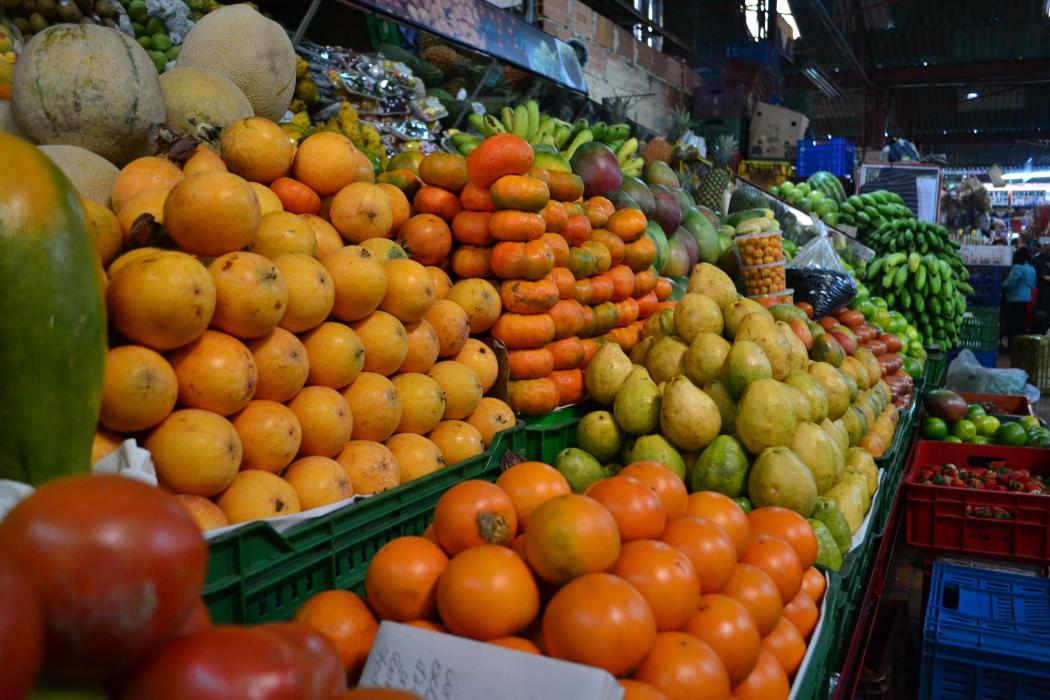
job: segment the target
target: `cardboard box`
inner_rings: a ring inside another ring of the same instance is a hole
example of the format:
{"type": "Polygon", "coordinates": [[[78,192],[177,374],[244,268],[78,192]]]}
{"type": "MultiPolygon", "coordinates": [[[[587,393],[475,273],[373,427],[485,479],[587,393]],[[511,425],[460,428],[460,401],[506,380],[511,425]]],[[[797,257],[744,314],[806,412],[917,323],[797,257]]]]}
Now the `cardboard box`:
{"type": "Polygon", "coordinates": [[[752,114],[748,155],[753,158],[780,159],[794,161],[797,141],[804,137],[809,124],[809,118],[798,112],[766,103],[759,103],[752,114]]]}
{"type": "Polygon", "coordinates": [[[396,688],[415,693],[421,697],[445,700],[527,700],[562,698],[578,700],[621,700],[624,692],[612,675],[596,668],[516,651],[451,635],[434,632],[384,620],[380,627],[360,679],[359,686],[396,688]]]}

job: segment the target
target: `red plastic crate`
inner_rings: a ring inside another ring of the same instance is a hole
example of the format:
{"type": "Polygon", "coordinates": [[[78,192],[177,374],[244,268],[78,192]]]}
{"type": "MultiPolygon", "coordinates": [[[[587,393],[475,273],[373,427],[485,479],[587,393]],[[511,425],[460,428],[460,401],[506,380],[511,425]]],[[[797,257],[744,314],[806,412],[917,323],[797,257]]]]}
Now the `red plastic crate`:
{"type": "Polygon", "coordinates": [[[920,440],[913,451],[905,475],[905,502],[907,510],[907,543],[918,549],[943,553],[961,553],[1040,563],[1050,563],[1050,495],[978,490],[916,483],[918,473],[929,464],[953,463],[959,466],[984,467],[993,461],[1004,461],[1011,469],[1028,469],[1034,474],[1050,476],[1050,450],[990,445],[974,445],[920,440]],[[1014,516],[1009,520],[972,517],[966,513],[967,507],[1001,507],[1014,516]]]}
{"type": "Polygon", "coordinates": [[[968,392],[957,392],[967,403],[990,404],[994,407],[994,413],[1013,415],[1033,415],[1031,404],[1026,396],[987,394],[968,392]]]}

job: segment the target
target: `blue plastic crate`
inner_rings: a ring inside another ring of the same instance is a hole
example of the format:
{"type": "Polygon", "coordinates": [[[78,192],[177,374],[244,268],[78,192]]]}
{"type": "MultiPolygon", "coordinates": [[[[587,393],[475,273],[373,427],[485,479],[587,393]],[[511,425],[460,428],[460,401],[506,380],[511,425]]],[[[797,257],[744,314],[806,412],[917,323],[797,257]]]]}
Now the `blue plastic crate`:
{"type": "Polygon", "coordinates": [[[837,176],[853,176],[855,153],[855,146],[846,139],[841,137],[834,137],[826,141],[817,141],[809,139],[805,139],[797,141],[796,162],[796,169],[798,177],[807,177],[818,171],[827,171],[837,176]]]}
{"type": "Polygon", "coordinates": [[[1050,581],[1037,577],[935,562],[933,568],[923,634],[923,654],[920,693],[921,700],[1045,700],[1050,697],[1050,581]]]}
{"type": "Polygon", "coordinates": [[[1000,305],[1002,289],[1002,284],[1010,267],[995,265],[967,265],[970,275],[967,281],[972,287],[974,291],[973,295],[967,297],[969,304],[975,306],[996,307],[1000,305]]]}
{"type": "MultiPolygon", "coordinates": [[[[982,367],[991,368],[997,368],[998,352],[994,350],[988,351],[975,350],[970,349],[982,367]]],[[[950,364],[958,355],[962,348],[956,348],[949,351],[947,357],[947,364],[950,364]]]]}

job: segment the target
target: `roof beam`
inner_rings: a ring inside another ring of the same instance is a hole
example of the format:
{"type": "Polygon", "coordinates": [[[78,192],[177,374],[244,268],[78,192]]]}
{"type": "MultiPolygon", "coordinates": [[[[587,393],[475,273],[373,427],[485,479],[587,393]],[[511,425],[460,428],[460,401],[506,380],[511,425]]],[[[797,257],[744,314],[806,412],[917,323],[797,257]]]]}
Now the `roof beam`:
{"type": "Polygon", "coordinates": [[[958,132],[922,134],[914,135],[913,141],[918,144],[928,145],[937,144],[1001,143],[1009,143],[1021,141],[1050,141],[1050,126],[1045,128],[1016,131],[980,131],[976,134],[969,132],[958,132]]]}
{"type": "MultiPolygon", "coordinates": [[[[881,68],[869,70],[867,75],[874,84],[881,87],[906,87],[968,85],[984,83],[1006,84],[1011,83],[1021,85],[1050,80],[1050,58],[988,62],[939,64],[881,68]]],[[[849,71],[828,74],[837,84],[844,88],[862,87],[864,83],[856,74],[849,71]]],[[[785,79],[788,85],[806,87],[808,83],[804,76],[798,75],[785,79]]]]}

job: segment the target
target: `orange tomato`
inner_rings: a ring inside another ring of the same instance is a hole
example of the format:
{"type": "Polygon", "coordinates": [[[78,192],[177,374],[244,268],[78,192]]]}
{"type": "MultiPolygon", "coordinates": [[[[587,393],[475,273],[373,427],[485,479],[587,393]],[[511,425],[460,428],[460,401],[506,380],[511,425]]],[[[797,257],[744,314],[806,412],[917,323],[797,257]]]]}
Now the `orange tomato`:
{"type": "Polygon", "coordinates": [[[737,561],[733,543],[729,536],[722,528],[707,520],[693,516],[684,516],[671,520],[667,525],[660,539],[684,552],[693,563],[699,575],[702,593],[720,593],[731,576],[737,561]]]}
{"type": "Polygon", "coordinates": [[[786,674],[790,677],[797,671],[806,652],[806,643],[799,631],[786,619],[781,619],[774,629],[762,639],[762,649],[774,656],[786,674]]]}
{"type": "Polygon", "coordinates": [[[632,677],[651,685],[661,692],[670,700],[730,700],[730,684],[725,666],[715,651],[708,645],[694,636],[683,632],[663,632],[658,635],[651,652],[636,670],[632,677]]]}
{"type": "Polygon", "coordinates": [[[521,652],[537,655],[541,654],[540,649],[532,642],[522,637],[510,636],[494,639],[489,641],[490,644],[521,652]]]}
{"type": "Polygon", "coordinates": [[[529,569],[517,554],[508,548],[495,545],[483,545],[462,551],[451,559],[438,584],[437,605],[442,620],[451,632],[458,635],[485,641],[515,634],[525,629],[532,623],[539,611],[539,591],[529,569]]]}
{"type": "Polygon", "coordinates": [[[570,494],[571,490],[567,480],[559,471],[544,463],[532,461],[519,463],[502,473],[496,481],[496,485],[507,493],[516,511],[519,531],[524,531],[534,511],[543,503],[556,496],[570,494]]]}
{"type": "Polygon", "coordinates": [[[730,579],[722,590],[722,594],[732,597],[743,605],[755,621],[760,635],[764,636],[772,632],[781,619],[783,607],[780,592],[773,580],[762,570],[750,564],[738,563],[734,569],[730,579]]]}
{"type": "Polygon", "coordinates": [[[569,582],[554,594],[547,607],[542,623],[544,644],[550,656],[602,668],[616,677],[633,670],[652,650],[657,634],[654,617],[644,597],[626,581],[610,574],[596,573],[586,575],[569,582]]]}
{"type": "Polygon", "coordinates": [[[616,521],[622,543],[637,540],[658,538],[663,531],[666,523],[666,516],[659,495],[647,485],[628,476],[617,475],[594,483],[587,490],[585,495],[590,496],[606,507],[616,521]]]}
{"type": "Polygon", "coordinates": [[[804,517],[794,511],[780,507],[764,507],[753,510],[747,517],[751,526],[752,535],[768,534],[778,537],[790,544],[798,556],[803,569],[811,568],[816,559],[818,547],[816,537],[811,526],[804,517]]]}
{"type": "Polygon", "coordinates": [[[689,497],[684,482],[674,472],[659,462],[651,461],[639,461],[622,468],[618,475],[630,477],[642,482],[654,490],[659,496],[668,520],[681,516],[686,514],[687,504],[689,497]]]}
{"type": "Polygon", "coordinates": [[[421,537],[400,537],[388,543],[378,550],[368,565],[365,582],[365,591],[369,603],[380,618],[403,622],[417,618],[429,618],[435,616],[437,582],[447,566],[449,559],[435,543],[421,537]]]}
{"type": "Polygon", "coordinates": [[[802,581],[802,568],[794,549],[783,540],[770,535],[759,535],[753,539],[750,546],[741,559],[742,562],[751,564],[761,569],[773,580],[781,594],[782,602],[787,606],[800,590],[802,581]]]}
{"type": "Polygon", "coordinates": [[[735,685],[743,681],[754,668],[761,646],[761,639],[754,622],[743,605],[728,596],[717,594],[703,595],[698,610],[687,623],[684,629],[709,645],[719,656],[725,665],[731,684],[735,685]]]}
{"type": "Polygon", "coordinates": [[[630,679],[620,679],[618,682],[624,692],[623,700],[667,700],[667,696],[662,692],[651,685],[641,681],[630,679]]]}
{"type": "Polygon", "coordinates": [[[700,583],[695,567],[685,554],[665,543],[652,540],[637,540],[625,544],[612,573],[622,578],[635,587],[645,598],[652,610],[658,631],[665,631],[681,629],[697,609],[700,601],[700,583]]]}
{"type": "Polygon", "coordinates": [[[517,518],[514,506],[506,492],[490,482],[479,480],[467,480],[455,485],[442,495],[434,509],[434,532],[443,549],[450,554],[454,555],[468,548],[488,544],[507,544],[517,532],[517,518]]]}
{"type": "Polygon", "coordinates": [[[803,590],[799,590],[795,597],[783,608],[783,618],[790,622],[804,638],[808,639],[816,625],[819,618],[819,610],[810,596],[803,590]]]}
{"type": "Polygon", "coordinates": [[[720,493],[708,491],[689,494],[686,510],[686,514],[704,518],[723,528],[729,535],[733,542],[738,557],[742,556],[747,549],[751,539],[751,526],[746,513],[728,497],[720,493]]]}
{"type": "Polygon", "coordinates": [[[621,543],[615,520],[606,508],[594,499],[581,495],[569,494],[550,498],[534,510],[525,529],[525,548],[528,562],[539,577],[551,583],[560,584],[582,575],[610,570],[619,557],[621,543]]]}
{"type": "Polygon", "coordinates": [[[806,591],[815,604],[819,605],[824,595],[827,585],[827,581],[824,575],[812,566],[803,573],[802,589],[806,591]]]}
{"type": "Polygon", "coordinates": [[[758,660],[753,671],[744,681],[732,689],[732,696],[734,700],[786,700],[790,693],[790,687],[786,674],[774,656],[764,649],[759,652],[758,660]]]}
{"type": "Polygon", "coordinates": [[[365,603],[353,592],[341,590],[328,590],[314,595],[305,601],[295,613],[293,620],[305,624],[329,638],[334,644],[351,683],[356,681],[363,668],[378,629],[378,624],[365,603]]]}

